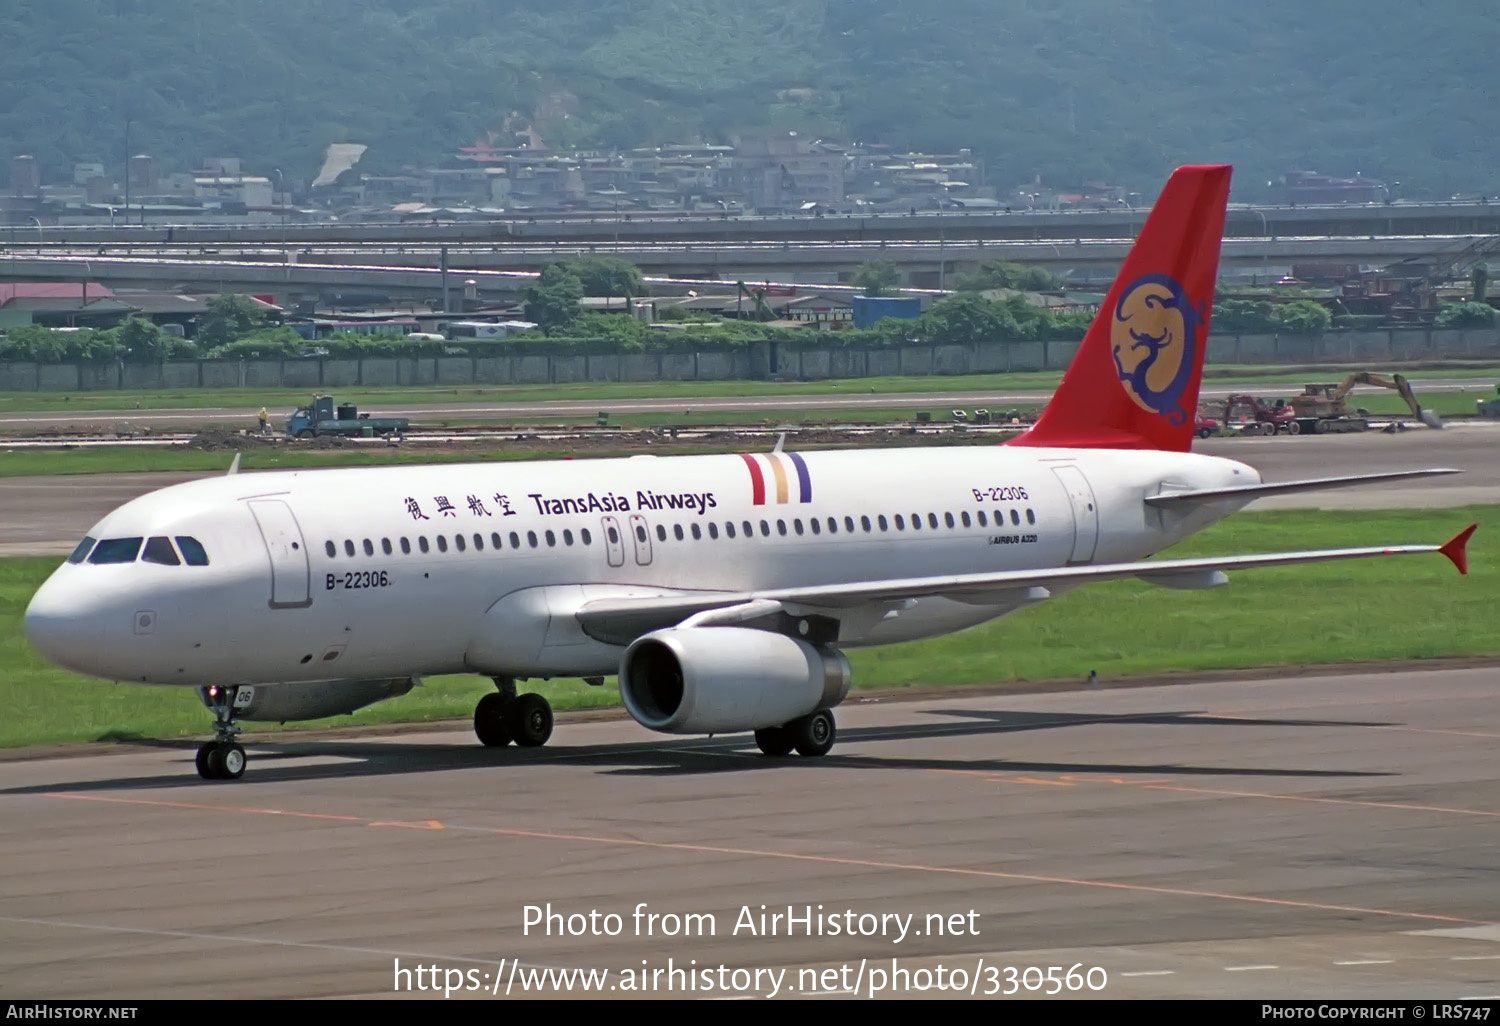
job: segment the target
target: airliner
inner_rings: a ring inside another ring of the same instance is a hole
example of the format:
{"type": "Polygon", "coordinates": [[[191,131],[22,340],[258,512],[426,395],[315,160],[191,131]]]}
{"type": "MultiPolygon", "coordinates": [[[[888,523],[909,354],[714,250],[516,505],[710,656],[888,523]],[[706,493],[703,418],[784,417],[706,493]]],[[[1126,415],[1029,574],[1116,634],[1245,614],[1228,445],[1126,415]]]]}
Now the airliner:
{"type": "Polygon", "coordinates": [[[1248,464],[1189,452],[1230,178],[1229,166],[1184,166],[1172,174],[1053,398],[1033,427],[1004,445],[841,451],[769,451],[689,456],[231,474],[169,487],[130,501],[101,520],[33,597],[23,619],[29,642],[58,666],[112,681],[194,688],[214,717],[214,738],[197,751],[203,779],[238,779],[246,769],[238,722],[321,719],[404,694],[430,674],[478,674],[495,682],[474,710],[474,732],[485,746],[542,746],[552,734],[552,710],[541,694],[517,691],[517,681],[575,676],[598,686],[614,674],[625,710],[645,728],[678,735],[751,732],[765,757],[824,756],[836,741],[835,710],[852,685],[845,648],[906,642],[966,629],[1094,582],[1133,578],[1170,588],[1213,588],[1235,569],[1438,552],[1464,572],[1471,526],[1445,543],[1175,559],[1149,558],[1264,495],[1455,472],[1441,468],[1265,484],[1248,464]]]}

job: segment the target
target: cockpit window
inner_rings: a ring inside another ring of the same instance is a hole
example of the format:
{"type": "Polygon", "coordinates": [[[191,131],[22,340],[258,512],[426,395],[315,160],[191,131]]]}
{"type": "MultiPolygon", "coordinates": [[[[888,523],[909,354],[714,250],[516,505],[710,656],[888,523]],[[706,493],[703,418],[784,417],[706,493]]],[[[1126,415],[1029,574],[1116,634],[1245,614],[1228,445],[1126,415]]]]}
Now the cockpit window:
{"type": "Polygon", "coordinates": [[[209,558],[202,544],[195,538],[188,536],[176,536],[175,540],[182,553],[183,558],[187,565],[194,566],[204,566],[209,565],[209,558]]]}
{"type": "Polygon", "coordinates": [[[107,539],[99,542],[87,560],[92,564],[113,564],[135,562],[142,545],[143,537],[107,539]]]}
{"type": "Polygon", "coordinates": [[[141,561],[170,566],[176,566],[181,563],[169,539],[163,536],[148,538],[141,557],[141,561]]]}
{"type": "Polygon", "coordinates": [[[95,539],[86,536],[78,545],[66,561],[71,564],[78,564],[83,562],[96,543],[95,539]]]}

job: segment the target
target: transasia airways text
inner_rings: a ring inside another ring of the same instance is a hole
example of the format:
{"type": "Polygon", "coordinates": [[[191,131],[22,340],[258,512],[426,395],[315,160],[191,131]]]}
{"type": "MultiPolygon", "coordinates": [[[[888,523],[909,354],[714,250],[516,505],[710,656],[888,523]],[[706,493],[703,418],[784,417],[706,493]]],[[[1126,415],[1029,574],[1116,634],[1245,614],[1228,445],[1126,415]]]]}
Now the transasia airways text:
{"type": "Polygon", "coordinates": [[[673,493],[663,494],[652,491],[636,491],[633,505],[629,495],[616,493],[588,494],[581,497],[556,498],[540,493],[528,493],[540,515],[629,512],[636,511],[688,510],[701,514],[718,506],[714,493],[673,493]]]}

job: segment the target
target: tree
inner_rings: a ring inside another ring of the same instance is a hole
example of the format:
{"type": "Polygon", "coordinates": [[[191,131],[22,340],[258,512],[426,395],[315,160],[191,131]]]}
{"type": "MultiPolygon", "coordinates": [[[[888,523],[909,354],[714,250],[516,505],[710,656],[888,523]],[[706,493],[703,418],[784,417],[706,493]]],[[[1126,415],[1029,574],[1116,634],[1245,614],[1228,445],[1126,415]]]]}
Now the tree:
{"type": "Polygon", "coordinates": [[[140,317],[132,317],[109,332],[125,352],[125,358],[134,362],[162,362],[171,355],[173,338],[148,319],[140,317]]]}
{"type": "Polygon", "coordinates": [[[196,340],[201,348],[207,350],[221,347],[250,334],[262,326],[265,321],[264,308],[250,297],[242,295],[222,294],[207,300],[208,311],[197,320],[196,340]]]}
{"type": "Polygon", "coordinates": [[[852,283],[860,287],[865,297],[879,297],[885,295],[899,283],[900,276],[898,268],[892,263],[881,261],[868,261],[861,264],[852,277],[852,283]]]}
{"type": "Polygon", "coordinates": [[[585,295],[592,296],[635,298],[648,295],[650,291],[639,268],[629,261],[612,257],[579,257],[558,262],[557,266],[580,280],[585,295]]]}
{"type": "Polygon", "coordinates": [[[537,281],[522,290],[523,309],[527,319],[534,322],[548,335],[566,334],[580,318],[579,301],[584,294],[582,282],[559,264],[552,264],[543,269],[537,281]]]}
{"type": "Polygon", "coordinates": [[[1271,322],[1273,330],[1295,335],[1316,335],[1328,330],[1331,324],[1331,314],[1324,306],[1312,300],[1296,300],[1276,307],[1271,314],[1271,322]]]}

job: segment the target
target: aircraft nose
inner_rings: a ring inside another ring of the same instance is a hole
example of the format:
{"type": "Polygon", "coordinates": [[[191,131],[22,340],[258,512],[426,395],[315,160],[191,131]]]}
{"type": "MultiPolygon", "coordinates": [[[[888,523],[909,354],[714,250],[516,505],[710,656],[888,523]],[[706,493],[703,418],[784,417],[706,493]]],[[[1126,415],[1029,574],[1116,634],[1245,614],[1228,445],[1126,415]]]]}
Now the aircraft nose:
{"type": "Polygon", "coordinates": [[[84,604],[71,599],[67,588],[50,578],[36,593],[27,608],[23,620],[23,629],[31,645],[46,658],[59,665],[84,672],[92,657],[104,643],[104,620],[84,604]]]}

